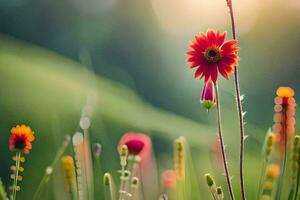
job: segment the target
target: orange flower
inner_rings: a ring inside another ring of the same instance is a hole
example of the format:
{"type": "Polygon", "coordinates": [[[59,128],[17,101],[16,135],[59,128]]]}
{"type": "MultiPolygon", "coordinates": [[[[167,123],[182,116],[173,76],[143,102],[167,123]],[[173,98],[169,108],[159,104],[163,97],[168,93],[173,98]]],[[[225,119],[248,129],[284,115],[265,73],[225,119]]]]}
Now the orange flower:
{"type": "Polygon", "coordinates": [[[12,128],[11,131],[11,135],[9,139],[9,147],[11,151],[21,151],[27,155],[32,148],[32,144],[31,143],[35,140],[34,133],[29,126],[23,125],[17,125],[17,126],[12,128]]]}
{"type": "Polygon", "coordinates": [[[195,73],[195,78],[201,78],[205,77],[205,82],[210,79],[214,82],[216,82],[218,75],[218,71],[224,78],[229,79],[227,74],[233,73],[234,67],[238,65],[239,58],[237,54],[239,47],[237,47],[237,40],[231,40],[224,42],[226,36],[226,32],[221,33],[217,31],[209,30],[208,29],[207,33],[201,33],[195,37],[195,41],[191,42],[190,47],[192,50],[187,52],[187,62],[189,62],[191,68],[198,68],[195,73]]]}
{"type": "Polygon", "coordinates": [[[292,99],[294,95],[294,90],[292,88],[288,87],[279,87],[276,92],[277,96],[282,98],[282,104],[284,105],[288,105],[289,101],[289,99],[292,99]]]}

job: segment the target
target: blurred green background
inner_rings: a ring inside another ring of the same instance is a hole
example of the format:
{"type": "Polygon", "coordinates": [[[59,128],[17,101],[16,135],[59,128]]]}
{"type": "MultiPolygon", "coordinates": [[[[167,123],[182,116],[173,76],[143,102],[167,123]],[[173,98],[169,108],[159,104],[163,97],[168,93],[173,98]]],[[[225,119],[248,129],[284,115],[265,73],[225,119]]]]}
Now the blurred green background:
{"type": "MultiPolygon", "coordinates": [[[[211,150],[216,139],[215,109],[208,113],[200,106],[199,96],[203,81],[193,80],[193,72],[184,61],[189,41],[199,32],[211,28],[228,31],[228,40],[231,34],[229,17],[225,1],[219,0],[128,0],[11,0],[0,2],[0,93],[1,139],[0,174],[5,183],[9,183],[9,167],[12,163],[7,143],[11,126],[24,123],[30,125],[36,133],[36,140],[26,162],[22,189],[19,195],[24,199],[31,199],[45,169],[52,160],[65,134],[72,134],[79,130],[78,124],[82,110],[87,102],[94,101],[91,130],[92,142],[100,142],[103,146],[103,170],[115,172],[118,167],[117,143],[122,134],[129,131],[144,132],[152,137],[159,170],[163,170],[172,167],[172,143],[175,138],[181,135],[186,137],[190,144],[194,163],[200,185],[199,189],[203,198],[209,194],[203,180],[203,174],[210,171],[225,188],[224,179],[220,171],[214,167],[211,150]]],[[[300,67],[300,3],[296,0],[281,1],[277,0],[241,0],[235,2],[238,36],[241,49],[240,76],[241,92],[245,94],[244,107],[246,114],[246,134],[250,136],[246,141],[246,185],[249,199],[254,198],[258,181],[259,170],[254,170],[260,163],[260,149],[267,129],[272,126],[274,92],[278,86],[290,86],[294,88],[298,98],[300,67]]],[[[230,166],[236,191],[238,188],[238,125],[233,88],[232,76],[230,81],[220,80],[220,86],[224,132],[230,166]]],[[[50,183],[47,199],[53,199],[52,188],[50,183]]]]}

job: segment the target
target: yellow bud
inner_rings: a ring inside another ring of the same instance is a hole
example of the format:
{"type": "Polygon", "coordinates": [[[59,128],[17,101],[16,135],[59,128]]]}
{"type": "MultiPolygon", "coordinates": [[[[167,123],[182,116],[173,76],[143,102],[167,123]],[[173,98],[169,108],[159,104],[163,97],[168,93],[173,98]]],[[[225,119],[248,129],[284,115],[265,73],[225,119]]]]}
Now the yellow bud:
{"type": "Polygon", "coordinates": [[[278,177],[280,173],[280,169],[279,165],[275,164],[270,164],[267,168],[266,176],[269,178],[274,178],[278,177]]]}

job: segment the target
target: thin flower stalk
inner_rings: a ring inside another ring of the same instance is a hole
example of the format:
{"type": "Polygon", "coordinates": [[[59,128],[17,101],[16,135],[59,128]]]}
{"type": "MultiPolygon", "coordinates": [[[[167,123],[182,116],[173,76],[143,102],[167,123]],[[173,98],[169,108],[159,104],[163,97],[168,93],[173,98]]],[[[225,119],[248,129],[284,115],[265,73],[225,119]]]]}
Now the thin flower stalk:
{"type": "Polygon", "coordinates": [[[260,178],[258,190],[257,194],[257,198],[258,200],[262,192],[262,188],[265,174],[266,172],[266,168],[270,160],[270,159],[273,149],[275,141],[275,137],[274,133],[271,132],[271,130],[269,130],[266,136],[264,145],[263,149],[263,153],[262,158],[263,156],[263,161],[260,178]]]}
{"type": "Polygon", "coordinates": [[[300,155],[299,157],[300,153],[300,149],[298,145],[297,150],[297,155],[298,153],[297,157],[298,155],[297,164],[297,179],[295,189],[295,193],[294,200],[296,200],[298,198],[298,194],[300,182],[300,155]]]}
{"type": "Polygon", "coordinates": [[[76,176],[77,181],[78,195],[78,200],[83,200],[87,198],[87,193],[85,185],[83,184],[84,182],[83,174],[84,172],[83,167],[84,169],[83,162],[84,157],[83,148],[83,135],[81,132],[77,132],[73,135],[72,139],[73,147],[75,154],[75,160],[76,172],[77,178],[76,176]]]}
{"type": "Polygon", "coordinates": [[[95,177],[97,178],[94,178],[94,187],[95,185],[94,192],[94,199],[98,199],[98,198],[102,199],[104,198],[103,193],[103,187],[99,187],[100,184],[101,186],[102,181],[97,177],[103,177],[103,173],[102,169],[101,160],[102,147],[101,144],[97,143],[96,143],[94,144],[93,145],[93,156],[94,160],[93,164],[94,176],[95,177]]]}
{"type": "Polygon", "coordinates": [[[228,167],[227,159],[225,151],[225,147],[224,145],[222,129],[221,120],[220,100],[219,97],[218,86],[216,82],[215,84],[216,100],[217,115],[218,131],[218,133],[220,142],[220,146],[222,155],[224,168],[227,184],[231,200],[234,200],[235,198],[231,181],[231,179],[228,167]]]}
{"type": "Polygon", "coordinates": [[[0,200],[7,200],[8,199],[7,196],[5,189],[5,187],[1,179],[0,180],[0,200]]]}
{"type": "Polygon", "coordinates": [[[291,187],[288,198],[289,200],[296,199],[297,193],[296,195],[294,194],[299,192],[294,192],[297,190],[298,186],[299,182],[298,184],[299,164],[298,166],[299,152],[299,146],[300,138],[297,134],[294,138],[291,156],[291,187]]]}
{"type": "Polygon", "coordinates": [[[33,197],[33,200],[37,200],[40,199],[40,196],[43,190],[43,189],[50,179],[51,176],[53,172],[53,170],[56,166],[59,160],[60,160],[69,144],[71,139],[69,135],[66,135],[62,145],[61,146],[58,150],[54,159],[52,162],[46,169],[42,179],[37,188],[33,197]]]}
{"type": "Polygon", "coordinates": [[[93,200],[94,198],[94,189],[93,182],[94,184],[93,175],[93,168],[91,155],[90,144],[88,129],[86,127],[84,130],[83,128],[84,138],[83,142],[84,160],[83,159],[84,163],[85,176],[84,176],[86,183],[87,188],[87,192],[89,200],[93,200]]]}
{"type": "Polygon", "coordinates": [[[118,199],[116,197],[115,185],[112,177],[110,173],[105,173],[103,178],[104,192],[105,200],[114,200],[118,199]]]}
{"type": "Polygon", "coordinates": [[[297,200],[299,188],[300,180],[300,167],[299,169],[300,161],[300,155],[299,157],[300,151],[299,143],[300,141],[300,137],[297,135],[294,140],[293,152],[292,161],[293,161],[292,168],[293,175],[292,176],[292,188],[290,192],[289,199],[291,195],[291,200],[292,198],[293,194],[294,196],[293,200],[297,200]]]}
{"type": "Polygon", "coordinates": [[[176,176],[177,181],[176,186],[177,198],[178,200],[182,200],[186,199],[186,193],[185,189],[186,185],[186,169],[185,171],[186,165],[186,154],[185,140],[183,137],[179,137],[179,138],[175,140],[174,147],[175,154],[174,161],[176,176]]]}
{"type": "Polygon", "coordinates": [[[121,173],[120,178],[119,198],[119,200],[123,200],[127,197],[129,193],[126,190],[126,182],[129,178],[130,176],[130,172],[126,170],[126,167],[128,163],[127,161],[128,155],[128,149],[126,145],[124,145],[121,147],[120,154],[120,164],[121,168],[120,173],[121,173]]]}
{"type": "MultiPolygon", "coordinates": [[[[244,130],[244,115],[242,106],[241,93],[240,91],[239,82],[238,67],[234,67],[234,81],[236,98],[236,102],[238,114],[239,123],[240,135],[240,146],[239,171],[240,187],[241,191],[242,199],[245,200],[246,198],[244,183],[244,143],[245,139],[244,130]]],[[[236,34],[235,22],[234,15],[232,0],[226,0],[229,10],[231,20],[232,32],[232,36],[235,41],[237,39],[236,34]]]]}
{"type": "Polygon", "coordinates": [[[15,165],[16,167],[15,172],[13,177],[14,179],[13,178],[12,193],[12,200],[16,200],[16,196],[17,192],[19,189],[18,183],[19,173],[21,158],[21,152],[17,152],[15,156],[16,160],[16,164],[15,165]]]}
{"type": "Polygon", "coordinates": [[[213,178],[210,174],[205,174],[206,182],[206,183],[209,188],[213,199],[215,200],[219,200],[217,193],[217,192],[214,179],[213,178]]]}

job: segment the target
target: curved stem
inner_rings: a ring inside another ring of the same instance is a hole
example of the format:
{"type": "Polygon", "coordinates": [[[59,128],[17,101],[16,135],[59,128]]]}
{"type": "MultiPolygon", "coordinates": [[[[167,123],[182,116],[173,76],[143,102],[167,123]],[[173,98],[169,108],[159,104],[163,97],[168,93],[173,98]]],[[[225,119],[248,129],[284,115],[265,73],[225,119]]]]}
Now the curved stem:
{"type": "Polygon", "coordinates": [[[232,186],[231,180],[228,168],[227,161],[224,144],[222,131],[221,122],[221,118],[220,103],[218,89],[217,83],[215,83],[216,102],[217,113],[218,131],[219,138],[220,142],[221,153],[222,153],[224,169],[226,177],[228,188],[230,195],[231,200],[233,200],[235,199],[233,191],[232,186]]]}
{"type": "MultiPolygon", "coordinates": [[[[239,163],[240,179],[240,187],[242,195],[242,199],[245,200],[246,198],[244,184],[244,129],[243,112],[241,100],[240,95],[240,91],[238,75],[238,69],[239,68],[235,67],[234,72],[234,80],[236,97],[236,101],[238,113],[239,120],[240,136],[240,159],[239,163]]],[[[236,32],[234,15],[232,3],[232,0],[227,0],[228,5],[230,14],[232,29],[232,33],[233,39],[236,39],[236,32]]]]}

